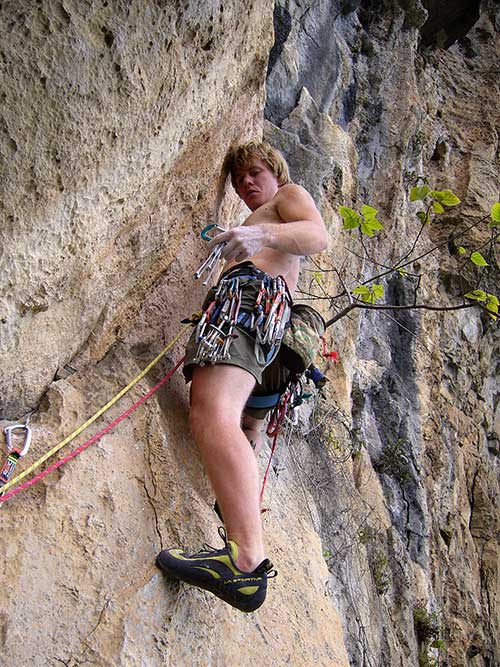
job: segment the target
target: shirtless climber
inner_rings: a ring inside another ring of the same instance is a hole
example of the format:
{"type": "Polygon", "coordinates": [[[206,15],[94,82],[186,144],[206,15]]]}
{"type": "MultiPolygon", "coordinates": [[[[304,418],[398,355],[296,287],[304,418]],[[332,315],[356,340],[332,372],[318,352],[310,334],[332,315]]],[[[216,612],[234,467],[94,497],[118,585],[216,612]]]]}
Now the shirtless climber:
{"type": "MultiPolygon", "coordinates": [[[[157,564],[170,576],[208,590],[242,611],[255,611],[264,601],[272,565],[265,557],[259,495],[259,480],[257,462],[252,448],[260,450],[265,413],[271,406],[252,408],[252,403],[262,406],[262,397],[284,389],[282,372],[276,353],[280,341],[269,341],[263,353],[257,349],[255,334],[246,326],[239,326],[230,343],[230,356],[200,366],[196,330],[188,343],[184,371],[188,380],[192,377],[190,425],[224,520],[225,531],[220,532],[226,543],[223,549],[217,550],[207,547],[191,556],[179,549],[166,549],[158,555],[157,564]]],[[[222,254],[227,263],[218,285],[225,280],[230,294],[233,284],[240,284],[242,295],[238,323],[244,311],[255,329],[255,304],[262,290],[274,291],[271,297],[283,286],[281,297],[284,305],[297,286],[301,256],[321,252],[327,246],[327,233],[322,218],[309,194],[301,186],[291,183],[287,165],[280,153],[267,144],[251,141],[229,151],[224,162],[223,173],[230,174],[233,187],[251,212],[242,225],[217,235],[211,243],[211,249],[220,243],[225,243],[222,254]]]]}

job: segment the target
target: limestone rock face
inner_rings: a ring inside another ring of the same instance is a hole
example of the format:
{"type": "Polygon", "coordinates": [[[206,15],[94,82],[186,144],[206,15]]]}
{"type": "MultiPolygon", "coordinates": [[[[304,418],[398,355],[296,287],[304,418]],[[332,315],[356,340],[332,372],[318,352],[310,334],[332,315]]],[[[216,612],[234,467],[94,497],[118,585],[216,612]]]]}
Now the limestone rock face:
{"type": "Polygon", "coordinates": [[[169,268],[178,276],[191,269],[196,260],[188,255],[198,232],[207,220],[214,175],[227,144],[241,135],[252,135],[258,128],[263,95],[262,81],[272,34],[267,3],[250,3],[242,16],[237,4],[209,3],[162,3],[98,2],[82,3],[20,2],[2,7],[2,48],[4,73],[2,123],[2,219],[1,240],[3,248],[2,315],[2,373],[1,390],[4,416],[14,416],[33,408],[58,371],[88,342],[93,359],[99,359],[134,321],[145,295],[169,268]]]}
{"type": "MultiPolygon", "coordinates": [[[[496,72],[498,66],[500,21],[495,3],[458,3],[452,29],[446,17],[446,3],[437,1],[292,0],[239,2],[38,1],[0,5],[2,72],[0,212],[2,315],[0,319],[0,426],[11,424],[32,410],[33,446],[15,470],[22,471],[78,427],[122,389],[181,330],[180,320],[198,309],[204,290],[191,276],[206,254],[198,233],[213,217],[219,167],[230,143],[263,134],[287,156],[294,179],[312,192],[331,234],[328,251],[303,263],[301,297],[323,294],[315,304],[327,319],[335,315],[330,298],[340,287],[335,270],[347,264],[352,281],[374,275],[360,243],[343,233],[337,206],[376,205],[385,228],[375,241],[374,255],[381,264],[395,262],[415,234],[415,210],[406,193],[420,175],[437,187],[453,189],[464,202],[459,213],[430,228],[422,247],[443,243],[427,261],[419,293],[421,300],[448,306],[457,302],[456,259],[445,242],[455,225],[465,227],[486,214],[498,195],[496,72]]],[[[500,663],[500,564],[498,482],[500,434],[498,326],[474,309],[451,312],[365,312],[338,319],[327,332],[327,345],[339,352],[339,362],[317,360],[330,380],[323,397],[316,395],[301,407],[299,423],[281,436],[265,495],[265,530],[269,554],[280,574],[270,582],[268,600],[258,612],[245,616],[206,593],[166,580],[153,563],[158,550],[173,545],[197,550],[204,541],[218,546],[213,497],[188,428],[188,391],[180,373],[92,447],[2,505],[0,647],[10,665],[188,666],[273,665],[348,667],[439,665],[489,667],[500,663]]],[[[179,342],[129,393],[49,462],[61,457],[114,420],[161,380],[183,354],[179,342]]],[[[384,280],[387,302],[402,304],[412,297],[412,287],[398,276],[384,280]]],[[[235,224],[246,215],[233,194],[226,193],[222,223],[235,224]]],[[[497,266],[488,290],[494,293],[499,282],[497,266]]],[[[481,243],[481,236],[470,231],[467,243],[481,243]]]]}
{"type": "MultiPolygon", "coordinates": [[[[330,592],[341,610],[351,666],[428,664],[465,665],[492,665],[500,661],[498,604],[500,549],[498,534],[498,372],[498,327],[475,311],[424,314],[418,310],[387,313],[369,311],[357,318],[337,320],[330,332],[342,360],[330,372],[331,383],[321,426],[305,437],[314,447],[302,452],[301,469],[306,470],[331,575],[330,592]]],[[[454,5],[451,23],[446,2],[317,3],[305,13],[302,2],[281,2],[274,19],[282,25],[268,74],[267,136],[284,150],[292,165],[298,160],[295,176],[319,196],[331,230],[330,258],[338,269],[345,261],[358,283],[381,271],[362,258],[365,249],[341,234],[336,209],[340,203],[359,209],[364,202],[377,208],[386,230],[377,237],[374,258],[389,266],[405,253],[416,233],[415,212],[406,194],[417,176],[425,176],[433,187],[453,189],[464,202],[459,214],[444,217],[421,243],[421,252],[441,242],[441,252],[427,259],[418,301],[446,305],[458,302],[457,262],[445,241],[454,229],[468,227],[488,212],[498,196],[499,165],[496,161],[498,105],[492,90],[499,53],[498,10],[492,3],[454,5]]],[[[383,280],[387,302],[401,305],[412,301],[411,284],[394,275],[383,280]]],[[[492,278],[483,289],[499,291],[498,259],[493,259],[492,278]]],[[[470,231],[465,243],[478,246],[488,239],[470,231]]],[[[336,295],[342,286],[333,284],[325,292],[336,295]]],[[[301,284],[304,291],[311,293],[311,278],[301,284]]]]}
{"type": "MultiPolygon", "coordinates": [[[[198,234],[212,219],[220,163],[230,143],[261,134],[266,66],[273,39],[272,9],[268,2],[162,3],[117,2],[11,3],[0,8],[3,64],[1,237],[2,247],[1,426],[9,424],[31,410],[33,446],[16,471],[24,470],[117,394],[181,330],[180,320],[198,309],[205,289],[191,277],[207,252],[198,234]]],[[[328,574],[318,535],[303,516],[300,497],[283,501],[268,517],[269,549],[282,575],[271,588],[264,610],[247,617],[207,594],[168,582],[153,563],[159,549],[180,544],[195,551],[206,541],[219,546],[212,495],[187,426],[188,395],[179,373],[155,397],[81,455],[1,507],[2,586],[5,594],[0,617],[0,647],[12,666],[92,663],[100,666],[233,664],[238,653],[240,664],[348,665],[338,613],[324,592],[328,574]]],[[[183,351],[179,344],[131,392],[59,455],[64,455],[126,410],[173,366],[183,351]]],[[[230,195],[223,206],[228,225],[241,217],[242,208],[230,195]]]]}

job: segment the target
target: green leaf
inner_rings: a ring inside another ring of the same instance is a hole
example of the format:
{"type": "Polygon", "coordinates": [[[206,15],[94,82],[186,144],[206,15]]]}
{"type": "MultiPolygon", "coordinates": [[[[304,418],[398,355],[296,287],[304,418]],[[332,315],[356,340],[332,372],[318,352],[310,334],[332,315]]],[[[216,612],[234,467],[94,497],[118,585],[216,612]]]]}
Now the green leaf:
{"type": "Polygon", "coordinates": [[[363,233],[371,237],[373,237],[375,231],[384,229],[383,225],[376,219],[375,218],[361,223],[361,229],[363,233]]]}
{"type": "Polygon", "coordinates": [[[401,277],[406,277],[408,276],[408,272],[403,268],[397,268],[397,270],[401,277]]]}
{"type": "Polygon", "coordinates": [[[476,251],[471,254],[470,259],[475,265],[480,266],[489,266],[489,265],[479,251],[476,251]]]}
{"type": "Polygon", "coordinates": [[[499,300],[495,295],[487,293],[488,301],[485,308],[489,311],[490,318],[496,321],[499,310],[499,300]]]}
{"type": "MultiPolygon", "coordinates": [[[[370,289],[363,285],[360,285],[353,290],[353,293],[361,296],[365,296],[369,294],[370,294],[370,289]]],[[[486,300],[486,296],[485,294],[485,298],[486,300]]]]}
{"type": "Polygon", "coordinates": [[[375,219],[378,210],[368,205],[363,205],[361,209],[361,212],[366,222],[367,221],[375,219]]]}
{"type": "Polygon", "coordinates": [[[431,190],[427,185],[425,185],[418,187],[416,186],[411,188],[410,193],[410,201],[412,202],[422,200],[424,200],[431,190]]]}
{"type": "Polygon", "coordinates": [[[494,295],[489,293],[487,294],[488,300],[486,308],[489,312],[490,317],[495,321],[499,312],[499,304],[500,306],[499,299],[494,295]]]}
{"type": "Polygon", "coordinates": [[[466,298],[479,301],[480,302],[487,302],[485,307],[491,319],[496,320],[499,312],[499,307],[500,303],[498,298],[494,294],[487,293],[482,290],[475,290],[472,292],[464,295],[466,298]]]}
{"type": "Polygon", "coordinates": [[[445,210],[443,206],[437,201],[434,201],[432,206],[434,213],[439,214],[441,214],[445,212],[445,210]]]}
{"type": "Polygon", "coordinates": [[[376,284],[369,288],[364,285],[359,286],[353,290],[353,294],[359,295],[361,299],[364,303],[368,303],[373,304],[380,298],[384,296],[385,292],[383,286],[378,284],[376,284]]]}
{"type": "Polygon", "coordinates": [[[316,283],[321,284],[323,276],[323,275],[321,271],[317,271],[313,272],[313,279],[316,283]]]}
{"type": "Polygon", "coordinates": [[[466,254],[466,250],[465,247],[461,246],[459,246],[458,245],[457,250],[460,255],[464,255],[466,254]]]}
{"type": "Polygon", "coordinates": [[[362,285],[360,286],[359,286],[353,290],[353,294],[356,294],[360,296],[361,300],[365,303],[373,303],[373,296],[370,290],[370,289],[363,285],[362,285]]]}
{"type": "Polygon", "coordinates": [[[500,223],[500,203],[496,202],[493,206],[491,212],[491,217],[494,222],[499,223],[500,223]]]}
{"type": "Polygon", "coordinates": [[[439,191],[432,190],[430,193],[434,200],[440,203],[444,206],[454,206],[460,203],[461,200],[450,190],[448,188],[447,190],[439,191]]]}
{"type": "Polygon", "coordinates": [[[492,220],[489,224],[489,226],[493,228],[500,227],[500,203],[495,203],[492,208],[491,212],[491,216],[492,220]]]}
{"type": "Polygon", "coordinates": [[[420,210],[417,214],[417,217],[421,220],[423,224],[427,224],[430,222],[430,218],[425,212],[421,211],[420,210]]]}
{"type": "Polygon", "coordinates": [[[485,291],[481,290],[475,290],[472,292],[470,292],[464,295],[464,297],[469,299],[476,300],[483,302],[487,300],[487,294],[485,291]]]}
{"type": "Polygon", "coordinates": [[[358,227],[361,223],[361,218],[358,213],[354,210],[340,205],[339,209],[339,213],[343,219],[343,223],[344,229],[353,229],[358,227]]]}
{"type": "Polygon", "coordinates": [[[378,219],[374,218],[370,220],[365,224],[369,224],[372,229],[375,230],[381,230],[385,228],[383,226],[378,219]]]}
{"type": "Polygon", "coordinates": [[[499,304],[495,304],[488,302],[486,305],[486,309],[489,311],[498,315],[499,310],[498,305],[499,304]]]}

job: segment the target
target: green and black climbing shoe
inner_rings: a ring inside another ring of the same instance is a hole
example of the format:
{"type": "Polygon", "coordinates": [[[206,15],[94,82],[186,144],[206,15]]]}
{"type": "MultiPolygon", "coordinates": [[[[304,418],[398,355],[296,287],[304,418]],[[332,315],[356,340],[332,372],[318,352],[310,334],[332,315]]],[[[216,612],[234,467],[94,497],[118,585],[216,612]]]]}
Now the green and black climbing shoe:
{"type": "Polygon", "coordinates": [[[158,566],[166,573],[172,577],[211,592],[232,606],[244,612],[252,612],[261,606],[265,600],[267,588],[267,579],[277,575],[270,561],[266,558],[253,572],[243,572],[236,565],[238,548],[235,542],[226,540],[224,528],[220,528],[219,533],[227,545],[222,549],[218,550],[208,545],[204,545],[203,550],[190,556],[179,549],[168,549],[160,552],[156,560],[158,566]]]}

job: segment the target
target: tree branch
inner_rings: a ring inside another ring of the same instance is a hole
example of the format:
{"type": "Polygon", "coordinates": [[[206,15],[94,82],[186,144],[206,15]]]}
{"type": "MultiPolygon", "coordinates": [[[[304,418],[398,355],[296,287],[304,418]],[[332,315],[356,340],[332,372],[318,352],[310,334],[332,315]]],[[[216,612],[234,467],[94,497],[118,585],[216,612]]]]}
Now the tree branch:
{"type": "Polygon", "coordinates": [[[379,274],[361,283],[365,285],[375,280],[377,280],[391,273],[407,266],[415,262],[420,260],[439,249],[449,244],[450,240],[454,240],[461,237],[474,228],[486,220],[491,216],[487,215],[470,225],[464,230],[450,236],[443,242],[434,246],[429,250],[414,258],[410,258],[407,262],[402,264],[398,262],[395,267],[379,274]]]}
{"type": "Polygon", "coordinates": [[[473,303],[468,303],[452,306],[437,306],[425,304],[392,305],[388,304],[377,305],[358,302],[354,302],[335,315],[335,316],[326,322],[326,326],[327,328],[349,313],[353,309],[357,308],[369,310],[398,310],[400,311],[417,309],[435,311],[452,311],[476,307],[481,304],[473,303]]]}

